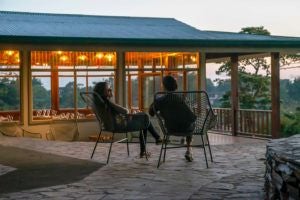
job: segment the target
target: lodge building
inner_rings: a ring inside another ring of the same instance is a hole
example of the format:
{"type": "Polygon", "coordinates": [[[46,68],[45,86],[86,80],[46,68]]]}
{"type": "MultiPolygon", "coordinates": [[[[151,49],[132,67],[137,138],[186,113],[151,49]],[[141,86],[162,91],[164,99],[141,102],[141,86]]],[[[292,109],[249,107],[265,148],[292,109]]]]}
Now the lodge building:
{"type": "MultiPolygon", "coordinates": [[[[227,59],[231,60],[232,106],[232,132],[235,133],[238,121],[236,115],[238,108],[238,59],[244,57],[271,56],[272,100],[272,137],[278,137],[280,120],[279,109],[279,54],[300,52],[300,38],[292,37],[267,36],[199,30],[177,20],[170,18],[123,17],[57,14],[14,12],[0,11],[0,123],[16,123],[29,133],[41,133],[41,137],[47,138],[48,125],[58,120],[65,124],[75,122],[80,124],[79,131],[82,139],[96,131],[86,126],[92,126],[94,119],[92,114],[80,97],[79,93],[83,91],[91,91],[96,82],[107,81],[113,89],[115,101],[120,104],[134,110],[141,110],[146,111],[153,100],[154,93],[162,89],[162,77],[168,74],[174,75],[179,84],[179,90],[206,90],[206,64],[227,59]]],[[[59,139],[59,130],[55,135],[59,139]]]]}

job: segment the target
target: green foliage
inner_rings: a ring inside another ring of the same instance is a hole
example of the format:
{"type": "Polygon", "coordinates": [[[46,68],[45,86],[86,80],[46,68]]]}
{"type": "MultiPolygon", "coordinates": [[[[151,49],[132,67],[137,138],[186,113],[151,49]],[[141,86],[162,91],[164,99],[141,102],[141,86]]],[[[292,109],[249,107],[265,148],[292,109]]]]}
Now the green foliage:
{"type": "MultiPolygon", "coordinates": [[[[238,76],[239,80],[239,96],[240,108],[245,109],[270,109],[270,66],[267,62],[265,58],[253,58],[249,59],[245,59],[239,60],[238,76]],[[246,70],[247,67],[251,67],[251,72],[246,70]],[[259,74],[261,71],[265,72],[265,75],[259,74]]],[[[270,35],[270,32],[262,27],[248,27],[242,28],[241,33],[249,34],[270,35]]],[[[224,73],[228,76],[232,75],[231,74],[230,62],[224,62],[217,71],[216,74],[220,75],[220,74],[224,73]]],[[[223,96],[221,100],[221,107],[230,107],[231,103],[231,91],[227,91],[223,96]]]]}
{"type": "Polygon", "coordinates": [[[20,101],[19,78],[3,78],[1,79],[0,80],[0,110],[4,111],[13,110],[19,110],[20,108],[20,101]]]}
{"type": "Polygon", "coordinates": [[[215,87],[212,80],[210,79],[206,79],[206,90],[210,92],[211,93],[215,93],[215,87]]]}
{"type": "Polygon", "coordinates": [[[64,87],[60,87],[59,90],[59,107],[62,108],[74,108],[74,82],[72,81],[73,82],[68,82],[64,87]]]}
{"type": "Polygon", "coordinates": [[[298,134],[300,133],[299,129],[296,128],[299,127],[300,120],[299,122],[299,109],[300,103],[299,105],[300,99],[299,100],[300,88],[300,76],[293,81],[287,80],[281,80],[281,89],[280,93],[281,97],[281,124],[282,128],[281,130],[284,136],[288,136],[294,134],[298,134]],[[297,118],[298,120],[298,125],[297,122],[297,118]]]}
{"type": "Polygon", "coordinates": [[[41,80],[37,79],[38,78],[33,78],[32,81],[33,102],[33,108],[36,109],[47,109],[51,108],[51,91],[46,89],[42,84],[41,80]]]}
{"type": "MultiPolygon", "coordinates": [[[[239,67],[238,71],[239,81],[239,96],[240,108],[245,109],[271,109],[270,78],[270,66],[265,58],[252,58],[250,59],[245,59],[239,60],[239,67]],[[252,67],[251,72],[247,71],[245,67],[252,67]],[[261,74],[263,70],[264,75],[261,74]]],[[[300,77],[291,82],[287,80],[281,80],[281,101],[283,110],[281,111],[283,114],[281,118],[282,129],[281,130],[284,136],[288,136],[300,133],[300,108],[297,108],[297,112],[295,114],[295,107],[299,106],[300,98],[300,77]]],[[[295,64],[300,64],[300,54],[293,54],[289,55],[281,55],[280,60],[280,65],[282,69],[299,68],[299,65],[295,67],[295,64]]],[[[246,27],[241,29],[240,33],[263,35],[270,35],[270,32],[262,27],[246,27]]],[[[230,107],[231,103],[231,94],[230,90],[227,90],[220,99],[221,107],[230,107]]],[[[230,62],[223,62],[216,74],[226,73],[227,77],[231,75],[230,62]]],[[[223,80],[216,80],[220,83],[223,80]]]]}
{"type": "Polygon", "coordinates": [[[296,78],[293,82],[294,83],[289,83],[288,88],[289,86],[288,92],[289,96],[293,96],[293,99],[296,101],[300,102],[300,77],[296,78]]]}
{"type": "Polygon", "coordinates": [[[253,34],[262,35],[270,35],[271,33],[266,29],[262,26],[258,26],[260,27],[246,27],[242,28],[240,32],[239,33],[253,34]]]}
{"type": "Polygon", "coordinates": [[[253,74],[245,72],[240,72],[239,75],[239,89],[240,97],[239,95],[240,104],[240,108],[245,109],[270,109],[271,98],[270,95],[270,77],[265,76],[257,74],[253,74]]]}
{"type": "MultiPolygon", "coordinates": [[[[230,95],[230,93],[228,94],[228,91],[230,91],[230,80],[228,79],[223,79],[213,80],[217,82],[217,84],[216,86],[214,85],[212,80],[210,79],[206,79],[207,88],[206,86],[206,88],[211,100],[214,100],[212,101],[214,107],[225,108],[230,107],[230,103],[229,101],[223,102],[224,98],[220,99],[223,95],[230,95]]],[[[224,99],[228,100],[231,98],[226,98],[224,99]]]]}
{"type": "Polygon", "coordinates": [[[286,137],[297,134],[300,134],[300,107],[298,107],[295,113],[284,113],[282,117],[281,115],[281,132],[282,132],[284,137],[286,137]]]}
{"type": "MultiPolygon", "coordinates": [[[[270,109],[270,79],[269,74],[270,76],[269,70],[270,66],[267,65],[264,58],[258,58],[256,59],[245,59],[240,61],[239,64],[238,74],[239,78],[239,94],[240,108],[245,109],[270,109]],[[246,72],[246,66],[252,66],[253,72],[246,72]],[[266,75],[259,74],[259,70],[262,70],[266,71],[266,75]]],[[[221,65],[217,72],[217,74],[225,73],[227,76],[231,76],[230,62],[226,62],[221,65]]],[[[227,91],[223,96],[221,100],[222,104],[220,105],[223,107],[230,107],[231,103],[230,104],[231,91],[227,91]]],[[[219,85],[222,84],[222,80],[217,80],[219,85]]]]}

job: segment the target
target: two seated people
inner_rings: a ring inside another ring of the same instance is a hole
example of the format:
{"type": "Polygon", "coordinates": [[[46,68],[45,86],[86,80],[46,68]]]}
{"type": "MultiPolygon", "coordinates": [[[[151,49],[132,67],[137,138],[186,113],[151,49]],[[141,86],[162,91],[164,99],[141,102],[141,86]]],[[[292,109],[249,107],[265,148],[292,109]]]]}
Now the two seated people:
{"type": "MultiPolygon", "coordinates": [[[[155,113],[154,110],[159,111],[161,116],[165,120],[165,124],[168,131],[177,132],[183,132],[192,133],[195,127],[194,123],[197,118],[185,103],[182,98],[177,98],[177,101],[170,103],[168,100],[168,94],[155,100],[151,105],[149,110],[149,114],[154,117],[155,113]]],[[[128,120],[124,123],[119,126],[125,126],[126,130],[130,130],[138,127],[142,127],[144,136],[141,133],[139,137],[140,145],[140,158],[144,157],[147,154],[145,145],[147,140],[147,132],[149,131],[156,141],[156,144],[160,144],[162,140],[150,121],[149,117],[146,113],[140,112],[141,113],[132,114],[130,120],[128,120]]],[[[100,95],[104,102],[107,115],[103,120],[107,120],[103,123],[106,125],[112,125],[114,121],[122,121],[118,119],[121,115],[128,114],[129,110],[111,101],[111,92],[106,82],[100,82],[95,85],[94,92],[100,95]]],[[[163,86],[166,92],[171,92],[177,90],[177,83],[175,79],[171,76],[165,76],[163,79],[163,86]]],[[[191,146],[192,138],[192,134],[186,135],[187,149],[185,156],[186,160],[190,162],[193,161],[192,151],[191,146]]],[[[101,102],[97,102],[97,97],[94,103],[97,109],[103,109],[103,107],[98,105],[104,104],[101,102]]],[[[111,127],[105,127],[105,129],[110,130],[113,128],[111,127]]]]}

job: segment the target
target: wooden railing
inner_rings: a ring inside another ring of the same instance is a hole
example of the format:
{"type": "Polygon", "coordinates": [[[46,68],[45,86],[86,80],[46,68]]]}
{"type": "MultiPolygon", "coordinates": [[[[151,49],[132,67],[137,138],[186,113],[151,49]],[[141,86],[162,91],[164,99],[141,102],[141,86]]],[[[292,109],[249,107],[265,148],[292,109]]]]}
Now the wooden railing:
{"type": "MultiPolygon", "coordinates": [[[[243,109],[239,109],[237,113],[237,119],[238,123],[237,132],[238,134],[255,136],[264,137],[271,137],[271,110],[259,110],[243,109]]],[[[232,113],[230,108],[214,108],[214,111],[217,115],[217,124],[213,130],[219,132],[224,132],[226,133],[231,132],[232,125],[231,121],[232,119],[231,117],[232,113]]]]}
{"type": "Polygon", "coordinates": [[[271,110],[256,110],[244,109],[240,109],[238,112],[238,133],[243,134],[255,136],[271,137],[271,110]]]}
{"type": "Polygon", "coordinates": [[[214,111],[217,116],[217,123],[214,129],[212,130],[219,132],[231,132],[232,128],[231,117],[231,109],[229,108],[213,108],[214,111]]]}

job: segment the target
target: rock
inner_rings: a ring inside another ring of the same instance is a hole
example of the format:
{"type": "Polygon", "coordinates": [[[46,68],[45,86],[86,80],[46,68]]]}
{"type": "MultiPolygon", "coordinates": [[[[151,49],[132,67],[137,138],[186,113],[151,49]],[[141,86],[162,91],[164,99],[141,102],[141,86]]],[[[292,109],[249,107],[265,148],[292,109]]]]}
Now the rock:
{"type": "Polygon", "coordinates": [[[299,199],[300,197],[300,141],[300,135],[293,135],[292,137],[272,140],[267,144],[266,161],[265,189],[266,191],[266,199],[275,199],[281,197],[281,199],[299,199]]]}

